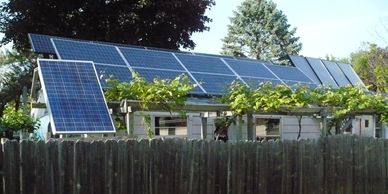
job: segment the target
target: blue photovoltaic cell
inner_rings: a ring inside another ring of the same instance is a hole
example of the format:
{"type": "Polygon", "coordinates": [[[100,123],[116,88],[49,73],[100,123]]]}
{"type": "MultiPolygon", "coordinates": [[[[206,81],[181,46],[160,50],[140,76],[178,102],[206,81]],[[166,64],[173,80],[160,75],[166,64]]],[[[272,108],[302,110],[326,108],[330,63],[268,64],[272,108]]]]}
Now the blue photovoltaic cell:
{"type": "Polygon", "coordinates": [[[352,65],[341,63],[337,63],[338,65],[349,80],[352,84],[354,86],[358,86],[365,87],[364,83],[362,81],[357,74],[353,69],[351,66],[352,65]]]}
{"type": "Polygon", "coordinates": [[[241,76],[248,76],[262,78],[266,78],[277,79],[275,75],[271,72],[261,63],[257,61],[238,60],[234,59],[224,59],[235,72],[241,76]]]}
{"type": "Polygon", "coordinates": [[[291,60],[294,65],[295,66],[306,75],[316,84],[320,85],[321,83],[319,79],[316,74],[312,68],[309,64],[304,57],[300,56],[290,55],[289,56],[291,60]]]}
{"type": "Polygon", "coordinates": [[[224,64],[220,58],[204,56],[195,55],[181,54],[176,53],[176,55],[187,69],[191,72],[216,73],[234,75],[232,71],[224,64]]]}
{"type": "Polygon", "coordinates": [[[212,94],[225,94],[227,91],[227,89],[233,81],[234,81],[238,78],[236,76],[216,75],[207,74],[193,73],[192,72],[193,77],[197,80],[206,91],[207,93],[212,94]]]}
{"type": "Polygon", "coordinates": [[[32,49],[34,52],[48,54],[55,54],[55,50],[50,40],[50,38],[52,38],[55,36],[52,36],[37,34],[30,33],[28,34],[32,49]]]}
{"type": "Polygon", "coordinates": [[[105,65],[99,64],[95,64],[96,69],[99,79],[100,79],[101,87],[105,88],[109,87],[109,84],[107,84],[107,80],[109,79],[113,79],[117,80],[121,82],[129,82],[131,79],[131,73],[128,67],[117,66],[105,65]]]}
{"type": "MultiPolygon", "coordinates": [[[[174,79],[180,75],[183,74],[189,77],[191,81],[191,82],[195,84],[195,81],[194,81],[188,76],[186,72],[180,71],[168,71],[164,70],[146,69],[138,69],[134,68],[134,71],[138,73],[139,73],[140,76],[143,77],[149,82],[156,78],[163,79],[170,79],[170,80],[174,79]]],[[[191,92],[196,94],[203,93],[203,92],[199,87],[195,87],[191,92]]]]}
{"type": "Polygon", "coordinates": [[[52,39],[53,42],[57,51],[57,55],[60,59],[73,60],[79,60],[92,61],[96,63],[111,64],[123,66],[126,66],[126,64],[116,49],[116,47],[107,45],[97,44],[85,42],[75,41],[70,40],[52,39]]]}
{"type": "Polygon", "coordinates": [[[120,50],[128,62],[130,66],[135,67],[156,68],[161,69],[165,69],[180,70],[184,71],[184,69],[175,58],[171,53],[159,51],[145,50],[136,49],[124,48],[120,48],[120,50]]]}
{"type": "Polygon", "coordinates": [[[333,78],[321,61],[320,59],[310,58],[306,57],[307,60],[312,68],[316,73],[322,84],[326,86],[330,86],[334,88],[338,88],[338,86],[333,78]]]}
{"type": "Polygon", "coordinates": [[[323,63],[334,79],[340,87],[344,86],[348,86],[351,85],[351,84],[342,71],[335,62],[324,60],[322,60],[323,63]]]}
{"type": "Polygon", "coordinates": [[[277,79],[266,79],[260,78],[246,77],[242,77],[240,78],[246,82],[244,83],[247,83],[249,87],[253,89],[257,89],[259,86],[259,85],[264,83],[269,82],[274,86],[279,85],[277,84],[282,84],[282,82],[277,79]]]}
{"type": "Polygon", "coordinates": [[[59,133],[100,133],[115,132],[115,131],[107,106],[92,63],[90,62],[73,62],[57,60],[38,60],[40,78],[48,107],[49,112],[51,116],[52,126],[54,134],[59,133]]]}
{"type": "Polygon", "coordinates": [[[305,82],[312,82],[307,76],[298,69],[294,67],[277,65],[272,65],[266,64],[267,67],[282,80],[298,81],[305,82]]]}

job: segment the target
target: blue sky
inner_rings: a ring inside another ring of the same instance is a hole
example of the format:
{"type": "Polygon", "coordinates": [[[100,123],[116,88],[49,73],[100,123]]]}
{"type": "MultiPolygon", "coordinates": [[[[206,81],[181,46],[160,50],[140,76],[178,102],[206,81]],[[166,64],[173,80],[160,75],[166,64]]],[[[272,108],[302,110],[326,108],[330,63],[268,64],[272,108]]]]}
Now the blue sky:
{"type": "MultiPolygon", "coordinates": [[[[280,10],[287,16],[289,23],[293,27],[297,27],[297,34],[303,44],[303,48],[300,54],[312,57],[323,57],[328,54],[340,57],[347,57],[350,53],[355,51],[360,48],[362,42],[374,42],[383,47],[388,46],[388,31],[383,30],[384,19],[388,29],[388,0],[296,0],[274,0],[280,10]],[[385,37],[385,41],[377,35],[376,30],[381,35],[385,37]]],[[[218,54],[220,52],[222,45],[221,39],[226,35],[230,17],[236,8],[244,0],[216,0],[216,5],[206,14],[213,18],[213,22],[209,24],[210,28],[208,32],[194,34],[193,39],[197,45],[194,51],[199,52],[218,54]]]]}

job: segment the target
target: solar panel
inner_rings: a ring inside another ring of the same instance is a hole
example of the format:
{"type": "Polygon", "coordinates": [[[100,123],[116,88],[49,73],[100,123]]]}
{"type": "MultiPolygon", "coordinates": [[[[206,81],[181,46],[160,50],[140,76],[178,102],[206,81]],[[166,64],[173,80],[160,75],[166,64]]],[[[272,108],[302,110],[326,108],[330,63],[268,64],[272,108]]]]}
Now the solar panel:
{"type": "Polygon", "coordinates": [[[196,73],[192,73],[193,77],[199,82],[200,82],[202,86],[206,91],[209,94],[225,94],[227,91],[227,89],[233,81],[237,80],[237,77],[235,76],[220,75],[206,74],[196,73]]]}
{"type": "Polygon", "coordinates": [[[352,65],[341,63],[337,63],[340,68],[346,76],[350,82],[351,82],[353,86],[358,86],[365,87],[364,83],[362,81],[354,70],[351,66],[352,65]]]}
{"type": "Polygon", "coordinates": [[[323,63],[334,79],[337,83],[338,86],[346,86],[351,85],[351,84],[342,71],[335,62],[324,60],[322,60],[323,63]]]}
{"type": "Polygon", "coordinates": [[[295,81],[284,81],[285,84],[291,88],[294,89],[298,88],[300,86],[306,86],[310,89],[313,89],[317,87],[318,85],[314,83],[310,82],[312,83],[301,82],[295,81]]]}
{"type": "Polygon", "coordinates": [[[139,67],[152,68],[165,69],[180,70],[184,71],[184,69],[175,58],[171,53],[160,51],[144,50],[138,49],[124,48],[120,48],[120,50],[125,58],[132,67],[139,67]]]}
{"type": "Polygon", "coordinates": [[[278,65],[274,65],[266,64],[265,66],[268,68],[283,81],[295,81],[302,82],[313,83],[307,76],[298,69],[294,67],[278,65]]]}
{"type": "Polygon", "coordinates": [[[274,86],[278,85],[279,84],[283,84],[280,80],[276,79],[266,79],[262,78],[246,77],[241,77],[241,79],[242,79],[247,83],[249,87],[253,89],[257,89],[260,85],[261,84],[268,82],[269,82],[274,86]]]}
{"type": "Polygon", "coordinates": [[[111,64],[123,66],[127,66],[125,62],[122,58],[119,53],[114,46],[98,44],[70,40],[52,39],[53,44],[55,49],[56,49],[58,58],[68,60],[83,60],[92,61],[96,63],[111,64]]]}
{"type": "Polygon", "coordinates": [[[320,80],[319,79],[316,74],[312,68],[309,64],[304,57],[300,56],[290,55],[289,56],[291,60],[294,65],[295,66],[307,76],[316,84],[321,84],[320,80]]]}
{"type": "Polygon", "coordinates": [[[320,59],[310,58],[306,57],[307,60],[312,68],[316,73],[322,84],[326,86],[330,86],[334,88],[338,88],[338,86],[335,81],[326,68],[323,64],[320,59]]]}
{"type": "Polygon", "coordinates": [[[233,70],[241,76],[247,76],[260,78],[264,78],[277,79],[275,75],[266,68],[263,64],[259,62],[242,60],[230,59],[224,59],[229,65],[233,70]]]}
{"type": "Polygon", "coordinates": [[[115,79],[121,82],[129,82],[131,79],[131,73],[128,67],[116,66],[99,64],[95,64],[95,66],[99,79],[100,79],[101,87],[106,88],[110,87],[109,86],[109,84],[107,82],[108,79],[115,79]]]}
{"type": "MultiPolygon", "coordinates": [[[[190,78],[186,72],[182,71],[170,71],[166,70],[148,69],[134,68],[134,71],[138,73],[139,73],[139,75],[143,77],[149,82],[153,81],[155,78],[164,79],[170,79],[170,80],[174,79],[180,75],[183,74],[189,77],[192,83],[195,83],[195,81],[190,78]]],[[[204,93],[198,86],[191,91],[191,93],[199,94],[204,93]]]]}
{"type": "Polygon", "coordinates": [[[79,133],[114,133],[115,129],[112,122],[101,87],[97,78],[95,69],[92,62],[83,62],[56,60],[38,59],[38,66],[40,79],[51,121],[51,126],[54,134],[79,133]]]}
{"type": "Polygon", "coordinates": [[[195,55],[191,55],[185,54],[177,53],[175,54],[178,58],[183,64],[190,72],[195,72],[212,73],[234,75],[234,74],[223,62],[220,58],[204,56],[195,55]]]}

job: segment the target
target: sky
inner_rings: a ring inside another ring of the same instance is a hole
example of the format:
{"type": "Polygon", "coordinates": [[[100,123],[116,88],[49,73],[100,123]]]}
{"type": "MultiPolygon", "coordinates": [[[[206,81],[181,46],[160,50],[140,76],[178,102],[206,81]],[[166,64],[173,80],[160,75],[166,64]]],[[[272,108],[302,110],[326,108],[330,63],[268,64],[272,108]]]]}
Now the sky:
{"type": "MultiPolygon", "coordinates": [[[[388,32],[383,29],[384,23],[388,26],[388,0],[286,0],[274,0],[278,7],[287,17],[290,25],[297,28],[296,35],[300,37],[300,42],[304,45],[300,53],[305,56],[322,58],[329,54],[338,57],[348,57],[350,53],[356,51],[361,48],[362,42],[371,42],[376,43],[382,47],[388,46],[388,32]]],[[[208,24],[210,31],[194,34],[193,39],[196,44],[195,52],[201,52],[215,54],[220,54],[222,43],[221,39],[227,34],[227,26],[230,22],[229,18],[233,16],[233,12],[244,0],[216,0],[216,5],[207,11],[206,15],[212,18],[212,22],[208,24]]]]}

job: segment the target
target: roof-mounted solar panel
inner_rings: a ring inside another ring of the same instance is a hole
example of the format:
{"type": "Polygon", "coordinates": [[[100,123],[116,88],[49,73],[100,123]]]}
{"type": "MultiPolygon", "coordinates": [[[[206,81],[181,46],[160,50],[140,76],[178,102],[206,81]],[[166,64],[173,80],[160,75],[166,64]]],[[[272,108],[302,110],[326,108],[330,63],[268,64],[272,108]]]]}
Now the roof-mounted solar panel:
{"type": "Polygon", "coordinates": [[[362,81],[354,70],[351,65],[343,63],[337,63],[340,68],[346,76],[350,82],[351,82],[353,86],[365,87],[364,83],[362,81]]]}
{"type": "Polygon", "coordinates": [[[307,60],[310,65],[314,71],[316,73],[322,84],[322,85],[327,86],[334,88],[338,88],[338,86],[337,84],[329,72],[324,65],[320,59],[318,59],[306,57],[307,60]]]}
{"type": "Polygon", "coordinates": [[[220,58],[214,57],[205,56],[193,55],[178,53],[175,54],[179,60],[187,69],[189,71],[193,73],[209,73],[220,74],[231,75],[235,75],[220,58]]]}
{"type": "Polygon", "coordinates": [[[289,55],[291,61],[295,67],[296,67],[312,80],[315,84],[320,85],[321,83],[319,79],[314,71],[305,58],[305,57],[293,55],[289,55]]]}
{"type": "Polygon", "coordinates": [[[339,67],[336,63],[332,61],[322,60],[323,63],[332,76],[336,82],[340,87],[352,85],[350,82],[339,67]]]}
{"type": "Polygon", "coordinates": [[[206,91],[209,94],[219,95],[227,93],[228,88],[234,81],[238,81],[237,77],[233,75],[224,75],[208,74],[196,73],[192,73],[193,77],[197,80],[206,91]]]}
{"type": "Polygon", "coordinates": [[[234,59],[224,59],[231,68],[237,73],[241,76],[246,76],[259,78],[276,79],[278,78],[261,63],[257,61],[238,60],[234,59]]]}
{"type": "Polygon", "coordinates": [[[117,80],[120,82],[130,82],[130,81],[132,77],[131,72],[128,67],[119,66],[107,65],[99,64],[95,64],[95,66],[102,88],[108,88],[112,86],[107,82],[110,80],[117,80]]]}
{"type": "Polygon", "coordinates": [[[73,61],[38,59],[38,71],[47,107],[49,113],[52,130],[54,134],[72,134],[76,133],[80,134],[91,133],[114,133],[115,129],[111,118],[108,109],[94,66],[92,62],[73,61]]]}

